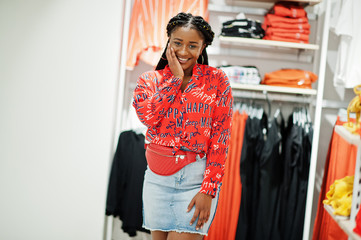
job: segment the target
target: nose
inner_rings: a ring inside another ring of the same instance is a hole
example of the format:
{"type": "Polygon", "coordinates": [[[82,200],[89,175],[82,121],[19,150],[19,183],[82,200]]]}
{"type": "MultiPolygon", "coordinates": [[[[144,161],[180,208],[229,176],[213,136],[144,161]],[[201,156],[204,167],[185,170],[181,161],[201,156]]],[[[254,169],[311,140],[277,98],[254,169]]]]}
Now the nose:
{"type": "Polygon", "coordinates": [[[181,46],[178,50],[178,54],[182,56],[188,55],[187,54],[187,49],[185,45],[181,46]]]}

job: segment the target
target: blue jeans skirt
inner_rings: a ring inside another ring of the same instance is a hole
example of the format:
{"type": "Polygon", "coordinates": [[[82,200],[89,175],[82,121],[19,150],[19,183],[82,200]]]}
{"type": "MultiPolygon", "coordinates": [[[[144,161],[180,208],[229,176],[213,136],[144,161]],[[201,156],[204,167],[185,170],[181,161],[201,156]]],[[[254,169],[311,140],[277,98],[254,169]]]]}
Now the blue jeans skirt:
{"type": "Polygon", "coordinates": [[[190,163],[174,174],[169,176],[164,176],[156,174],[149,169],[148,167],[145,173],[143,189],[143,227],[148,230],[169,232],[170,231],[192,233],[207,235],[210,226],[213,220],[217,206],[218,200],[219,188],[216,197],[212,199],[211,210],[209,220],[202,226],[204,227],[196,231],[196,224],[198,219],[190,226],[190,222],[193,216],[195,209],[194,205],[190,212],[187,212],[187,208],[190,202],[199,191],[203,180],[203,176],[206,166],[206,157],[201,159],[197,154],[197,161],[190,163]]]}

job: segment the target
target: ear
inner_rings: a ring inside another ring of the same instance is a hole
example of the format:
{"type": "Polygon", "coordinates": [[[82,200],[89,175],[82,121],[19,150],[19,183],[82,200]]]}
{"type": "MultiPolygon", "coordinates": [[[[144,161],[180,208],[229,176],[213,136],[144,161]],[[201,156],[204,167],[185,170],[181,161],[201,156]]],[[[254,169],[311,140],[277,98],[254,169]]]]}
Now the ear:
{"type": "Polygon", "coordinates": [[[204,43],[201,48],[200,54],[201,52],[201,55],[206,46],[206,44],[204,43]]]}

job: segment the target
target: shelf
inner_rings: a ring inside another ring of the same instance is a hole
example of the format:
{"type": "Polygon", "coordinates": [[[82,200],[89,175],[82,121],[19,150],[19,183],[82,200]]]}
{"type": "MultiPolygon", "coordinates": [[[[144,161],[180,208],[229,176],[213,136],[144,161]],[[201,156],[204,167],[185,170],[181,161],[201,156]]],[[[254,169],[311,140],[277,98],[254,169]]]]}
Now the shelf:
{"type": "Polygon", "coordinates": [[[351,222],[348,218],[342,216],[338,216],[333,214],[333,210],[331,206],[324,204],[324,207],[325,209],[332,218],[337,222],[340,227],[349,237],[349,239],[357,240],[361,240],[361,237],[357,234],[353,232],[354,225],[351,222]]]}
{"type": "Polygon", "coordinates": [[[306,44],[289,42],[279,41],[267,40],[259,39],[247,38],[235,37],[231,37],[219,36],[219,39],[222,44],[228,44],[238,46],[250,45],[257,46],[272,47],[289,48],[303,50],[318,50],[320,46],[313,44],[306,44]]]}
{"type": "Polygon", "coordinates": [[[261,85],[251,85],[243,84],[231,83],[232,90],[242,90],[255,91],[259,91],[264,92],[262,91],[277,93],[291,94],[298,95],[296,94],[305,95],[315,95],[317,94],[317,90],[313,89],[293,88],[289,87],[281,87],[265,85],[259,84],[261,85]]]}
{"type": "MultiPolygon", "coordinates": [[[[304,4],[308,4],[312,6],[313,5],[320,3],[323,0],[287,0],[291,2],[296,2],[304,4]]],[[[225,1],[229,4],[239,4],[243,2],[248,2],[246,1],[248,0],[227,0],[225,1]]],[[[270,3],[274,3],[280,1],[278,0],[252,0],[251,2],[255,2],[270,3]]],[[[249,0],[248,1],[249,2],[251,1],[249,0]]]]}
{"type": "Polygon", "coordinates": [[[361,147],[361,140],[359,135],[357,134],[353,134],[346,129],[345,127],[341,126],[335,126],[335,132],[337,133],[348,142],[351,144],[356,145],[359,147],[361,147]]]}

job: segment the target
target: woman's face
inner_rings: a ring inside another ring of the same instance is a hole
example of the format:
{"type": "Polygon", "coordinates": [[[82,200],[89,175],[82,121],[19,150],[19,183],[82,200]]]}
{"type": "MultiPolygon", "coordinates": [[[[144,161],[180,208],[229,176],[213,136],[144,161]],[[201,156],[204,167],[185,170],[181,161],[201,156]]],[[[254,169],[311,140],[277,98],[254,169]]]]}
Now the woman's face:
{"type": "Polygon", "coordinates": [[[183,69],[185,75],[191,75],[193,68],[197,62],[197,60],[201,54],[205,46],[203,37],[200,32],[192,28],[188,27],[178,27],[171,33],[169,41],[170,45],[174,50],[176,56],[183,69]]]}

